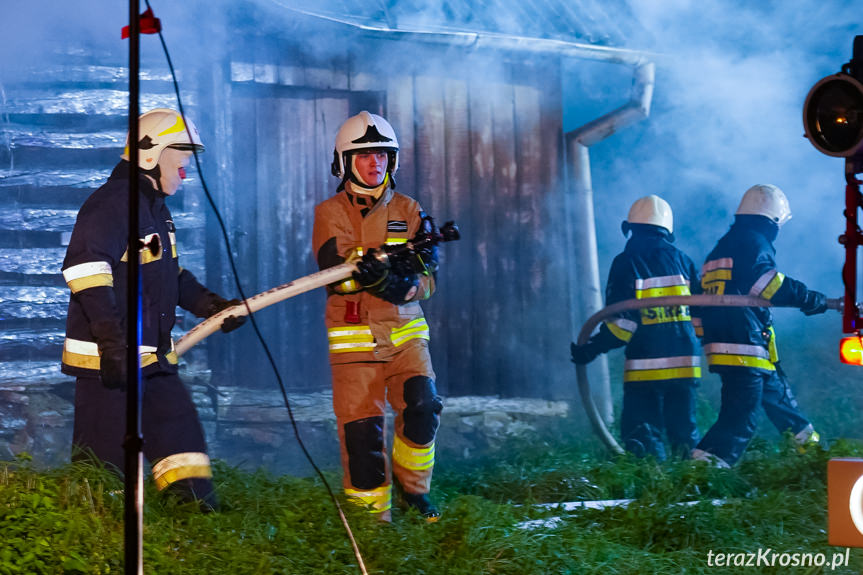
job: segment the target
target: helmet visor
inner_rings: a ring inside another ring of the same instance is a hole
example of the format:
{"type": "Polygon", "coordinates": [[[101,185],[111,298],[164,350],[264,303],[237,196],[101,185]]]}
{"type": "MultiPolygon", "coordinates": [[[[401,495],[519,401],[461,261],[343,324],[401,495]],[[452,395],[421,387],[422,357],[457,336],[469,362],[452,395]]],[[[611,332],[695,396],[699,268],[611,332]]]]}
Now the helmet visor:
{"type": "Polygon", "coordinates": [[[179,150],[188,151],[194,151],[203,152],[205,148],[202,144],[182,143],[176,143],[168,146],[167,147],[179,150]]]}

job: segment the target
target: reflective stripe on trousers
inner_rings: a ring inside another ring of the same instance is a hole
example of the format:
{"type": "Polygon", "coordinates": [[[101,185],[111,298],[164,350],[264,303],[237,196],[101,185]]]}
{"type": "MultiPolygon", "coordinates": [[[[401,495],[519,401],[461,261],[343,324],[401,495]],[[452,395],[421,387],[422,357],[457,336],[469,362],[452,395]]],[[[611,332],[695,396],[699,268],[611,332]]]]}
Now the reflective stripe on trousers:
{"type": "Polygon", "coordinates": [[[775,365],[770,360],[770,354],[768,350],[761,346],[746,344],[722,343],[711,343],[704,346],[704,351],[707,356],[708,365],[712,365],[757,368],[775,372],[775,365]]]}
{"type": "Polygon", "coordinates": [[[630,359],[625,362],[624,382],[645,381],[653,381],[673,379],[692,379],[701,377],[700,356],[677,356],[663,358],[641,359],[630,359]]]}

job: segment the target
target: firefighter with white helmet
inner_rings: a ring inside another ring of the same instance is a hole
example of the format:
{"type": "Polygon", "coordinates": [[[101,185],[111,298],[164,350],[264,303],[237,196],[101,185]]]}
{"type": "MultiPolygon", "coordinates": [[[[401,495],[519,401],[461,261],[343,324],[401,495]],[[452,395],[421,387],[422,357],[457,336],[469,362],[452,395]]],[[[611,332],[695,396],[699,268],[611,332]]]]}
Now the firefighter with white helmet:
{"type": "Polygon", "coordinates": [[[419,253],[418,271],[363,265],[359,257],[382,245],[405,243],[419,232],[431,232],[430,223],[417,201],[394,191],[399,147],[393,127],[381,116],[364,111],[346,120],[337,133],[331,172],[340,179],[336,195],[316,205],[312,248],[321,270],[348,261],[360,261],[361,270],[350,279],[328,289],[325,319],[328,335],[333,392],[344,473],[344,489],[350,501],[358,503],[383,520],[389,520],[392,496],[391,472],[401,486],[403,502],[416,509],[431,522],[440,515],[428,497],[435,454],[435,438],[443,402],[437,395],[428,347],[429,329],[419,302],[433,295],[438,259],[436,247],[419,253]],[[388,399],[395,412],[395,426],[391,457],[385,446],[385,403],[388,399]]]}
{"type": "MultiPolygon", "coordinates": [[[[779,363],[772,315],[769,308],[741,307],[712,307],[703,309],[704,349],[710,371],[718,373],[722,381],[721,406],[718,418],[693,452],[693,458],[706,460],[720,466],[734,465],[743,454],[756,429],[758,405],[762,406],[768,418],[780,432],[790,431],[799,444],[816,443],[819,438],[811,423],[800,411],[779,363]]],[[[775,249],[773,245],[781,226],[791,218],[789,203],[781,189],[774,185],[760,184],[748,189],[743,196],[731,227],[708,256],[702,270],[702,285],[705,293],[721,295],[747,295],[761,297],[777,305],[796,306],[807,315],[823,313],[828,307],[824,294],[808,289],[806,285],[779,272],[774,259],[775,249]]]]}
{"type": "MultiPolygon", "coordinates": [[[[92,193],[80,209],[61,270],[71,291],[62,359],[62,372],[76,377],[73,459],[86,458],[89,453],[122,471],[124,459],[123,440],[125,433],[127,266],[130,259],[139,262],[142,294],[140,363],[143,382],[142,410],[143,452],[151,464],[156,487],[176,493],[183,499],[198,500],[205,510],[215,506],[209,458],[197,411],[179,376],[171,333],[178,305],[197,316],[205,318],[239,302],[226,300],[204,288],[189,271],[179,266],[174,221],[164,200],[178,191],[193,151],[204,149],[196,127],[174,110],[156,109],[139,116],[140,215],[137,237],[141,239],[132,252],[128,247],[129,145],[105,184],[92,193]]],[[[239,327],[246,318],[229,317],[222,325],[223,332],[239,327]]]]}
{"type": "MultiPolygon", "coordinates": [[[[602,324],[599,331],[584,345],[571,344],[572,360],[577,364],[589,363],[598,355],[615,348],[625,346],[623,407],[621,417],[621,433],[625,449],[640,456],[652,455],[659,459],[666,458],[663,431],[675,454],[686,457],[698,441],[695,413],[695,395],[700,375],[700,347],[698,341],[699,320],[692,317],[690,306],[665,306],[629,311],[602,324]]],[[[634,202],[622,227],[624,235],[632,234],[623,251],[613,260],[606,285],[606,305],[625,300],[700,293],[698,272],[691,259],[674,245],[672,209],[666,201],[655,195],[649,195],[634,202]]]]}

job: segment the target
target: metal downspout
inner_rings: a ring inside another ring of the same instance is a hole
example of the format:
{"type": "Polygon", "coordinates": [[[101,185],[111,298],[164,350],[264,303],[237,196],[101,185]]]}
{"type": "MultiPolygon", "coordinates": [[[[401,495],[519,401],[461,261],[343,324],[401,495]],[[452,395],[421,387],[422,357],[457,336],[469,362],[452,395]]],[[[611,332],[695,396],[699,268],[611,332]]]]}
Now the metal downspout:
{"type": "MultiPolygon", "coordinates": [[[[574,331],[593,314],[603,308],[603,301],[598,264],[598,256],[590,166],[589,147],[628,126],[648,117],[652,98],[654,83],[654,65],[651,61],[637,64],[634,70],[631,98],[627,104],[566,134],[565,139],[569,162],[570,190],[567,206],[573,251],[573,265],[569,266],[570,273],[572,326],[574,331]]],[[[613,419],[613,406],[607,357],[603,354],[594,361],[591,367],[594,394],[599,400],[599,412],[604,421],[609,424],[613,419]]]]}

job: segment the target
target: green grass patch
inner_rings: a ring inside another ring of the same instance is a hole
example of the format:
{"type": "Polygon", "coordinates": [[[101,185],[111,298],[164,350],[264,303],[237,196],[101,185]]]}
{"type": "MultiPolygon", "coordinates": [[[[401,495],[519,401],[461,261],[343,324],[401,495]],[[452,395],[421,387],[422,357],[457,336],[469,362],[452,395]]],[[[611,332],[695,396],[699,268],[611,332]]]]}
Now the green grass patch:
{"type": "MultiPolygon", "coordinates": [[[[510,446],[509,455],[451,467],[443,462],[436,471],[434,495],[444,514],[439,522],[427,525],[416,513],[394,508],[392,524],[379,524],[362,510],[344,506],[370,574],[606,574],[747,572],[752,573],[830,573],[830,569],[774,567],[728,568],[708,565],[708,553],[755,553],[768,548],[780,553],[824,553],[828,560],[843,550],[826,545],[826,468],[829,457],[863,455],[862,445],[837,440],[828,451],[816,447],[801,455],[787,439],[782,442],[755,441],[738,467],[726,471],[689,461],[659,462],[624,456],[610,460],[579,445],[537,441],[510,446]],[[539,508],[534,503],[633,498],[631,505],[569,512],[539,508]],[[521,521],[561,517],[554,526],[524,529],[521,521]]],[[[148,481],[145,494],[144,564],[146,573],[197,574],[355,574],[360,572],[337,513],[320,480],[242,471],[217,462],[215,473],[222,511],[203,515],[194,506],[161,496],[148,481]]],[[[0,463],[0,574],[123,573],[123,486],[113,474],[94,466],[77,464],[50,470],[36,470],[26,458],[0,463]]],[[[849,565],[833,573],[859,573],[863,567],[863,553],[853,548],[849,565]]],[[[333,487],[341,486],[338,473],[327,476],[333,487]]]]}

